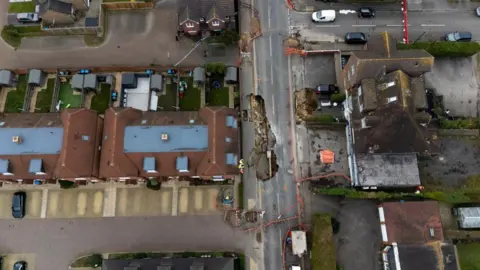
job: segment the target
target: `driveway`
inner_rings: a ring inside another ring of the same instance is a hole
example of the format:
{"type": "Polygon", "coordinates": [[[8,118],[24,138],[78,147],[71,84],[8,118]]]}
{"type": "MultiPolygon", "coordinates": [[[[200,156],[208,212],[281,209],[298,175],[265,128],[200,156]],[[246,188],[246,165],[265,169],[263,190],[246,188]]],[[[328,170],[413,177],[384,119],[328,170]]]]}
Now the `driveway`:
{"type": "MultiPolygon", "coordinates": [[[[59,219],[41,220],[0,220],[0,238],[2,242],[0,246],[0,254],[34,254],[29,256],[35,259],[36,268],[31,270],[64,270],[68,268],[68,264],[78,256],[90,253],[148,251],[228,251],[245,252],[245,234],[235,230],[224,223],[221,215],[201,216],[157,217],[120,218],[59,219]]],[[[247,248],[247,254],[252,255],[251,250],[247,248]]]]}
{"type": "MultiPolygon", "coordinates": [[[[176,2],[167,1],[159,4],[157,9],[146,11],[118,12],[108,14],[108,30],[105,42],[99,47],[94,48],[86,47],[81,37],[51,37],[25,38],[19,50],[14,50],[4,43],[0,41],[0,67],[5,68],[52,68],[59,67],[82,68],[100,66],[147,66],[151,65],[172,66],[181,60],[194,46],[195,42],[186,38],[182,38],[177,43],[175,39],[177,27],[177,19],[176,2]]],[[[235,64],[238,54],[235,46],[224,57],[204,58],[204,52],[207,48],[207,44],[202,44],[182,62],[181,66],[193,66],[200,65],[207,61],[221,61],[227,64],[235,64]]],[[[5,15],[8,2],[0,4],[0,15],[5,15]]]]}

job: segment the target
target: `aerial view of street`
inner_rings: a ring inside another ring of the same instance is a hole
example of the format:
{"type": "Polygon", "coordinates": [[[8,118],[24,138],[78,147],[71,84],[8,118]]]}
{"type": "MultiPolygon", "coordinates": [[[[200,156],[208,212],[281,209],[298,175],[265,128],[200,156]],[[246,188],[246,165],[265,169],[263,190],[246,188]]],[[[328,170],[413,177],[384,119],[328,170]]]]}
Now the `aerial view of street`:
{"type": "Polygon", "coordinates": [[[480,27],[480,3],[470,0],[122,0],[11,0],[0,3],[1,26],[0,62],[0,269],[27,270],[148,270],[163,269],[274,270],[480,270],[480,27]]]}

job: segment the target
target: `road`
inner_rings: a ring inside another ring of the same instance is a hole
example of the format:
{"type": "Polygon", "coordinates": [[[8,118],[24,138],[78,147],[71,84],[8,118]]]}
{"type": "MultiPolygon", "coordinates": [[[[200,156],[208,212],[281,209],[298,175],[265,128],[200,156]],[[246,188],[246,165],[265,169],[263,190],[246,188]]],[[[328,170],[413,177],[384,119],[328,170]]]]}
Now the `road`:
{"type": "MultiPolygon", "coordinates": [[[[356,13],[341,14],[337,8],[337,18],[335,22],[331,23],[313,23],[311,20],[311,13],[292,13],[292,24],[296,29],[301,31],[302,35],[308,40],[325,41],[332,41],[335,39],[343,41],[345,34],[349,32],[363,32],[369,35],[385,31],[389,32],[399,41],[403,39],[403,16],[400,10],[377,10],[375,19],[361,19],[357,17],[356,13]]],[[[480,40],[479,18],[475,16],[474,12],[470,10],[453,10],[448,12],[442,11],[431,11],[427,12],[417,11],[409,11],[408,15],[409,35],[410,42],[417,40],[421,41],[440,40],[447,33],[458,31],[467,31],[472,33],[475,40],[480,40]]]]}
{"type": "Polygon", "coordinates": [[[0,220],[0,253],[35,253],[36,270],[68,270],[68,264],[77,257],[83,254],[109,252],[160,251],[164,252],[199,251],[229,251],[246,252],[247,255],[251,255],[250,249],[246,248],[244,234],[226,225],[223,221],[221,216],[203,215],[197,216],[126,218],[53,219],[49,220],[0,220]]]}

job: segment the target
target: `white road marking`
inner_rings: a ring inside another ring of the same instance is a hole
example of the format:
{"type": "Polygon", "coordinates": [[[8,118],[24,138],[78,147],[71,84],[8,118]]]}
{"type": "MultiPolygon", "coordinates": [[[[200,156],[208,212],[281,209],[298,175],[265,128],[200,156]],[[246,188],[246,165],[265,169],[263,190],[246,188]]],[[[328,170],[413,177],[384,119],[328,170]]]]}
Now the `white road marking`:
{"type": "Polygon", "coordinates": [[[377,25],[351,25],[354,27],[374,27],[377,25]]]}
{"type": "Polygon", "coordinates": [[[270,53],[270,57],[272,57],[272,39],[270,35],[269,38],[269,45],[270,53]]]}
{"type": "Polygon", "coordinates": [[[422,27],[444,27],[447,25],[443,24],[421,24],[422,27]]]}
{"type": "Polygon", "coordinates": [[[268,17],[268,28],[271,28],[271,10],[269,7],[267,11],[268,17]]]}
{"type": "Polygon", "coordinates": [[[273,79],[274,81],[273,76],[273,65],[270,65],[270,76],[271,80],[270,78],[271,85],[273,85],[273,79]]]}
{"type": "Polygon", "coordinates": [[[322,27],[340,27],[340,25],[316,25],[314,26],[319,28],[322,27]]]}
{"type": "MultiPolygon", "coordinates": [[[[403,25],[385,25],[388,27],[402,27],[405,25],[401,24],[403,25]]],[[[408,25],[409,28],[411,25],[408,25]]]]}

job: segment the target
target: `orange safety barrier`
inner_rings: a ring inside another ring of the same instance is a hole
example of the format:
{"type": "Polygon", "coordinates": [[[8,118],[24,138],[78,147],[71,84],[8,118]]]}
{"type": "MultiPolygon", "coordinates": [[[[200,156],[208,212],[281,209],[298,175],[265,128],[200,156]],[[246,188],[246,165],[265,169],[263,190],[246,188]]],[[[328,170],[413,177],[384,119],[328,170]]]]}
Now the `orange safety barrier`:
{"type": "Polygon", "coordinates": [[[308,54],[303,50],[289,47],[288,46],[285,50],[286,55],[289,56],[287,55],[297,54],[301,56],[305,56],[308,54]]]}
{"type": "Polygon", "coordinates": [[[320,153],[320,161],[324,164],[332,164],[334,161],[334,152],[330,150],[321,150],[320,153]]]}

